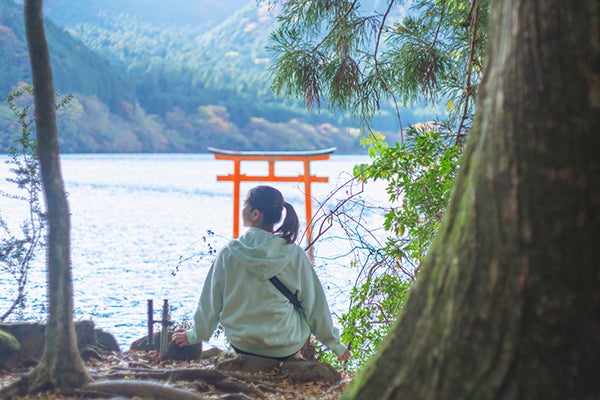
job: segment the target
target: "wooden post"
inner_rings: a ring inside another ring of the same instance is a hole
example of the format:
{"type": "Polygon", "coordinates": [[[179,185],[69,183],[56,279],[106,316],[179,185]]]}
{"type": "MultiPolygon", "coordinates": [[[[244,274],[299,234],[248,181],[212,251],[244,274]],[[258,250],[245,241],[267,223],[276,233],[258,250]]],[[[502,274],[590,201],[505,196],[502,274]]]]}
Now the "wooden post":
{"type": "Polygon", "coordinates": [[[241,160],[235,158],[234,163],[234,167],[233,182],[234,186],[233,191],[233,201],[234,199],[233,208],[233,216],[234,214],[233,223],[233,235],[235,238],[239,237],[239,220],[238,216],[240,215],[240,192],[241,160]]]}
{"type": "MultiPolygon", "coordinates": [[[[232,181],[234,186],[233,191],[233,237],[239,237],[240,197],[240,183],[244,181],[265,182],[303,182],[305,195],[306,231],[306,239],[308,244],[312,244],[312,203],[311,182],[328,182],[328,177],[318,177],[310,174],[310,162],[318,160],[328,160],[336,148],[331,148],[315,151],[285,151],[281,152],[267,151],[234,151],[212,148],[207,149],[219,160],[229,160],[234,162],[234,169],[233,174],[217,176],[217,181],[232,181]],[[275,161],[302,161],[304,169],[303,174],[298,176],[275,176],[275,161]],[[257,176],[246,175],[241,173],[241,161],[267,161],[269,170],[267,175],[257,176]]],[[[308,253],[312,260],[313,255],[311,246],[308,253]]]]}
{"type": "Polygon", "coordinates": [[[170,323],[169,318],[168,301],[166,298],[163,302],[162,317],[162,321],[161,319],[162,326],[160,340],[160,345],[159,352],[161,360],[165,360],[168,352],[168,327],[170,323]]]}
{"type": "Polygon", "coordinates": [[[153,300],[148,298],[147,303],[147,327],[148,333],[147,340],[147,344],[149,347],[153,346],[154,342],[153,337],[153,326],[154,322],[153,313],[153,300]]]}

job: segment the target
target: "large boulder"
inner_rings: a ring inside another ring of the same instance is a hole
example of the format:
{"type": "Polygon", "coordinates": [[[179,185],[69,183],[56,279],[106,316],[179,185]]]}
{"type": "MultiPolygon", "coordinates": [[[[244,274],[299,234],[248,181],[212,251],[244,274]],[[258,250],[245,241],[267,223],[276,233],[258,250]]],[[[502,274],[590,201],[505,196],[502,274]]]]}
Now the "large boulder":
{"type": "Polygon", "coordinates": [[[94,322],[89,320],[75,321],[75,326],[77,337],[78,346],[80,349],[85,346],[91,346],[102,352],[115,352],[120,353],[121,351],[117,341],[113,335],[101,329],[95,327],[94,322]]]}
{"type": "Polygon", "coordinates": [[[108,352],[120,352],[120,349],[115,337],[108,333],[96,328],[94,322],[89,320],[85,320],[75,322],[75,327],[78,347],[81,355],[84,359],[97,358],[102,358],[100,354],[108,352]]]}
{"type": "Polygon", "coordinates": [[[0,330],[0,369],[8,369],[13,368],[17,365],[17,360],[20,348],[21,347],[19,342],[14,336],[7,332],[0,330]]]}
{"type": "Polygon", "coordinates": [[[43,352],[45,339],[45,325],[37,322],[9,322],[0,324],[0,329],[11,334],[20,344],[18,359],[19,362],[31,359],[39,360],[41,357],[43,352]]]}
{"type": "MultiPolygon", "coordinates": [[[[16,357],[16,363],[24,363],[33,360],[39,360],[43,353],[45,342],[45,324],[36,322],[7,322],[5,323],[0,323],[0,330],[11,335],[16,340],[19,345],[16,357]]],[[[113,335],[95,328],[93,321],[78,321],[74,323],[77,336],[78,347],[83,356],[91,354],[98,357],[100,353],[111,352],[120,352],[120,349],[113,335]]]]}
{"type": "Polygon", "coordinates": [[[78,321],[75,323],[75,327],[77,338],[77,343],[79,348],[90,345],[97,345],[97,336],[94,322],[89,320],[84,321],[78,321]]]}
{"type": "Polygon", "coordinates": [[[114,335],[101,329],[96,329],[95,331],[96,333],[97,345],[105,351],[120,353],[121,351],[120,347],[114,335]]]}
{"type": "Polygon", "coordinates": [[[280,361],[263,357],[241,354],[228,353],[227,357],[222,356],[216,359],[216,368],[225,371],[232,371],[253,374],[261,373],[282,376],[298,383],[315,382],[339,383],[341,380],[341,374],[330,365],[325,363],[297,358],[291,358],[285,361],[280,361]]]}
{"type": "Polygon", "coordinates": [[[340,372],[328,364],[316,361],[312,361],[300,359],[291,359],[281,364],[280,372],[282,375],[287,376],[293,381],[302,383],[311,382],[316,382],[339,383],[342,379],[340,372]]]}

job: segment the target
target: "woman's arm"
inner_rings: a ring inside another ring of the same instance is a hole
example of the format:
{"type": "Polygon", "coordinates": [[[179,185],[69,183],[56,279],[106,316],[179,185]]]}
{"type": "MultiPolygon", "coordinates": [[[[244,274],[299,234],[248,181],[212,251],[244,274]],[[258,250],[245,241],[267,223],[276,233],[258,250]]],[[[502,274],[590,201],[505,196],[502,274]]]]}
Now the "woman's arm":
{"type": "Polygon", "coordinates": [[[332,351],[343,361],[347,359],[350,355],[348,349],[340,341],[339,331],[334,326],[324,290],[320,281],[312,265],[305,254],[302,262],[300,300],[308,323],[312,332],[318,341],[322,343],[332,351]]]}
{"type": "Polygon", "coordinates": [[[198,343],[202,341],[206,341],[210,339],[218,324],[223,304],[223,282],[221,262],[219,255],[212,265],[206,277],[194,317],[194,327],[186,331],[177,330],[172,337],[172,341],[180,346],[184,346],[198,343]]]}

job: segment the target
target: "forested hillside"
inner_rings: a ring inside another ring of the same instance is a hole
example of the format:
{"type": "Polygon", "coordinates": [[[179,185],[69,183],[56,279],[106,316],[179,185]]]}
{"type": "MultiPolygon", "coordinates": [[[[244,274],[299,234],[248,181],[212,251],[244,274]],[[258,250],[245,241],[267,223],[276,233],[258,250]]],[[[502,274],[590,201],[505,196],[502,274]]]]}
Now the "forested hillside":
{"type": "MultiPolygon", "coordinates": [[[[85,95],[94,95],[116,112],[121,102],[132,102],[135,96],[133,87],[125,76],[96,54],[63,30],[54,25],[51,21],[47,21],[47,36],[52,54],[53,68],[56,90],[64,93],[75,92],[85,95]]],[[[24,30],[22,9],[9,0],[0,0],[0,56],[2,60],[0,67],[0,90],[4,97],[18,82],[24,82],[30,79],[29,62],[24,30]]]]}
{"type": "MultiPolygon", "coordinates": [[[[268,69],[271,62],[267,48],[275,20],[275,14],[264,7],[257,7],[256,2],[241,0],[223,2],[178,0],[167,5],[160,1],[76,0],[46,0],[47,31],[57,92],[75,94],[74,100],[60,112],[59,123],[62,152],[202,152],[209,146],[248,150],[263,149],[309,149],[336,146],[339,152],[361,152],[358,131],[347,127],[350,123],[348,119],[322,110],[306,111],[301,103],[289,104],[271,95],[268,69]]],[[[29,78],[29,68],[22,19],[22,8],[11,0],[0,0],[0,54],[3,58],[0,88],[2,97],[29,78]]],[[[0,131],[14,133],[15,127],[5,103],[0,103],[0,131]]],[[[394,135],[398,128],[393,116],[376,121],[376,127],[394,135]]],[[[407,110],[403,116],[405,124],[419,121],[407,110]]],[[[0,151],[6,150],[8,134],[1,134],[0,151]]]]}
{"type": "Polygon", "coordinates": [[[292,117],[306,117],[313,121],[334,121],[323,114],[308,115],[301,105],[283,105],[281,101],[274,99],[269,90],[269,78],[267,70],[270,61],[266,50],[269,34],[273,25],[274,15],[252,3],[238,10],[221,24],[206,32],[196,26],[158,27],[130,14],[110,14],[100,23],[93,24],[86,22],[67,27],[71,33],[132,77],[140,103],[146,111],[162,115],[177,107],[188,113],[194,113],[199,106],[217,105],[226,107],[233,123],[239,126],[247,123],[251,117],[260,117],[276,122],[286,122],[292,117]]]}

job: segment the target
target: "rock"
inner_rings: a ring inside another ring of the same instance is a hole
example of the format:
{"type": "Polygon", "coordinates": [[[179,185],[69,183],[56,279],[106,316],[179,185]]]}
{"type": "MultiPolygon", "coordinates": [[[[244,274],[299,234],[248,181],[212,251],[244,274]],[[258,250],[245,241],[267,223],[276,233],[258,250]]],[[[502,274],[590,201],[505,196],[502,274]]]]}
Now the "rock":
{"type": "Polygon", "coordinates": [[[105,351],[113,351],[120,352],[120,348],[117,341],[113,335],[98,328],[96,328],[94,322],[89,320],[75,321],[75,326],[78,342],[78,347],[81,348],[85,346],[93,346],[105,351]]]}
{"type": "MultiPolygon", "coordinates": [[[[180,347],[172,342],[171,339],[173,332],[169,330],[167,341],[167,355],[164,359],[179,360],[194,360],[199,359],[202,353],[202,343],[195,344],[190,346],[180,347]]],[[[148,345],[147,335],[133,342],[130,347],[131,350],[142,351],[160,351],[160,332],[155,332],[153,336],[153,341],[152,345],[148,345]]]]}
{"type": "Polygon", "coordinates": [[[96,350],[96,352],[116,352],[120,353],[120,348],[116,340],[113,335],[95,327],[95,323],[89,320],[75,321],[75,328],[77,336],[77,341],[80,352],[87,351],[91,349],[96,350]]]}
{"type": "Polygon", "coordinates": [[[45,324],[34,322],[9,322],[0,324],[0,329],[11,334],[19,341],[20,345],[18,360],[34,359],[39,360],[41,357],[43,352],[45,340],[45,324]]]}
{"type": "Polygon", "coordinates": [[[0,369],[7,369],[14,368],[17,364],[17,360],[19,352],[21,346],[18,340],[14,336],[7,332],[0,330],[0,369]]]}
{"type": "Polygon", "coordinates": [[[77,344],[80,349],[85,346],[95,346],[97,342],[97,338],[96,334],[95,325],[93,321],[87,320],[82,321],[76,321],[74,325],[77,336],[77,344]]]}
{"type": "Polygon", "coordinates": [[[16,338],[12,335],[6,331],[0,330],[0,354],[5,354],[15,352],[20,349],[20,344],[16,338]]]}
{"type": "Polygon", "coordinates": [[[238,359],[238,354],[232,351],[222,351],[214,358],[214,362],[215,366],[217,366],[227,361],[234,360],[238,359]]]}
{"type": "Polygon", "coordinates": [[[121,351],[120,347],[116,339],[112,334],[101,329],[96,329],[97,343],[100,348],[105,351],[112,352],[120,353],[121,351]]]}
{"type": "MultiPolygon", "coordinates": [[[[17,363],[23,365],[28,360],[39,360],[43,353],[45,342],[45,324],[34,322],[7,322],[5,323],[0,323],[0,330],[8,333],[14,337],[20,345],[17,356],[17,363]]],[[[74,323],[76,332],[79,350],[85,355],[92,357],[96,357],[99,353],[107,351],[115,351],[120,352],[119,346],[113,336],[105,332],[95,328],[93,321],[78,321],[74,323]]]]}
{"type": "Polygon", "coordinates": [[[254,374],[259,372],[263,372],[267,373],[274,372],[278,369],[279,364],[283,362],[269,358],[242,354],[229,353],[229,357],[227,358],[223,357],[216,360],[216,368],[225,371],[239,371],[254,374]]]}
{"type": "Polygon", "coordinates": [[[317,382],[337,383],[341,381],[341,374],[329,364],[313,361],[298,359],[291,359],[288,361],[284,362],[280,369],[281,374],[289,376],[290,379],[296,382],[317,382]]]}
{"type": "Polygon", "coordinates": [[[160,332],[155,332],[153,335],[153,341],[152,345],[148,345],[148,337],[147,335],[141,338],[134,341],[130,346],[130,350],[139,351],[159,351],[160,345],[160,332]]]}
{"type": "Polygon", "coordinates": [[[206,350],[203,350],[202,353],[200,357],[201,359],[206,360],[216,359],[221,356],[222,353],[223,355],[223,350],[220,349],[215,347],[213,347],[206,350]]]}
{"type": "Polygon", "coordinates": [[[242,354],[238,354],[234,357],[225,359],[221,358],[217,358],[216,368],[225,371],[234,371],[252,374],[263,373],[277,374],[282,376],[289,377],[292,381],[301,383],[310,382],[316,382],[337,383],[341,381],[341,374],[328,364],[315,361],[294,358],[284,361],[280,361],[263,357],[242,354]]]}
{"type": "Polygon", "coordinates": [[[171,333],[167,342],[167,348],[168,350],[166,359],[177,360],[194,360],[199,358],[202,352],[202,343],[198,343],[190,346],[181,347],[171,341],[171,333]]]}
{"type": "Polygon", "coordinates": [[[92,359],[101,360],[105,359],[100,355],[95,346],[83,346],[79,348],[80,356],[81,356],[83,360],[88,361],[92,359]]]}

